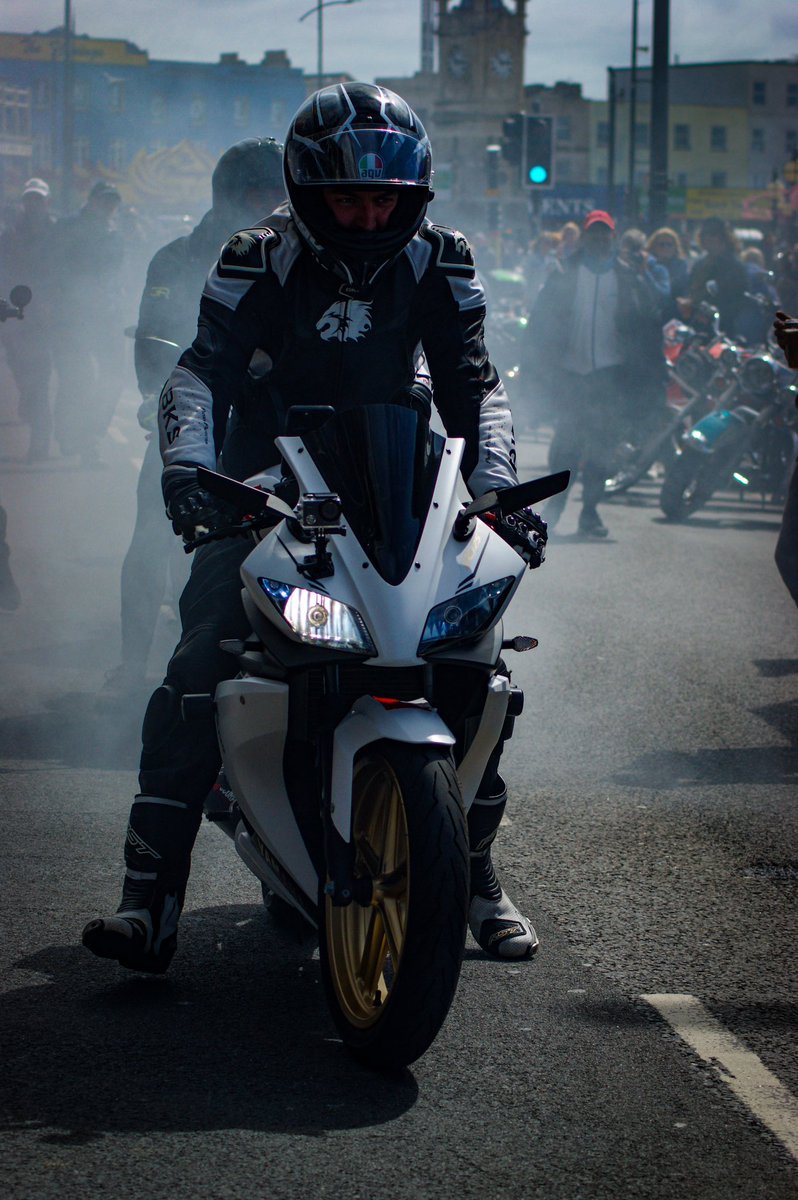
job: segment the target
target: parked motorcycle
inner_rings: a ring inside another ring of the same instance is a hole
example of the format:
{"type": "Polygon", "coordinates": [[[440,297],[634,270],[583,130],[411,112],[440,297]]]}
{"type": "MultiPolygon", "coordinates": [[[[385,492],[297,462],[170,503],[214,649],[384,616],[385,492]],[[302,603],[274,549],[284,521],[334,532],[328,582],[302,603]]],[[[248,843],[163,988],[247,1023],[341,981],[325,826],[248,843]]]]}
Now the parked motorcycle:
{"type": "Polygon", "coordinates": [[[463,440],[440,437],[415,410],[393,405],[373,405],[335,413],[330,409],[291,410],[289,431],[277,444],[300,492],[295,507],[274,495],[275,478],[263,475],[244,484],[199,468],[200,484],[248,516],[226,529],[202,536],[192,546],[220,537],[268,529],[242,565],[243,600],[253,634],[221,645],[239,661],[239,673],[210,696],[184,697],[184,717],[215,712],[224,769],[205,811],[232,839],[241,858],[268,889],[318,932],[321,969],[327,1000],[344,1044],[353,1055],[373,1067],[398,1067],[412,1062],[429,1047],[445,1019],[457,986],[464,946],[469,898],[469,856],[465,816],[498,741],[509,736],[524,699],[501,660],[502,649],[525,650],[537,644],[531,637],[503,640],[502,618],[525,573],[526,562],[479,517],[491,512],[513,522],[518,511],[566,488],[568,472],[489,493],[463,506],[457,491],[463,440]]]}
{"type": "Polygon", "coordinates": [[[750,353],[739,351],[731,385],[717,408],[702,419],[684,437],[678,453],[666,472],[660,496],[660,507],[669,520],[683,520],[705,505],[717,490],[734,485],[742,492],[759,492],[764,502],[769,498],[776,503],[783,496],[787,478],[796,454],[796,423],[795,398],[798,391],[792,382],[793,373],[768,352],[750,353]]]}
{"type": "Polygon", "coordinates": [[[681,435],[703,414],[714,405],[714,397],[723,383],[718,368],[723,366],[721,356],[728,343],[718,332],[718,313],[705,301],[696,308],[693,325],[688,325],[676,319],[669,321],[663,328],[664,361],[667,374],[666,405],[654,415],[652,422],[639,424],[633,434],[626,436],[616,449],[612,474],[605,480],[605,495],[612,496],[626,491],[645,476],[655,463],[668,464],[673,457],[681,435]]]}

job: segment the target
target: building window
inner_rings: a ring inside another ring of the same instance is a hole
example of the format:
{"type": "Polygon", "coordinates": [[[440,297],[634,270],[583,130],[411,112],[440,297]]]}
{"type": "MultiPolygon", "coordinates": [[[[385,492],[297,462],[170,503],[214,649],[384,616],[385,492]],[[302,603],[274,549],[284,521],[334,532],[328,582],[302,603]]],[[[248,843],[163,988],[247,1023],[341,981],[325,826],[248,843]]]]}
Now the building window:
{"type": "Polygon", "coordinates": [[[50,134],[38,134],[33,139],[33,143],[32,166],[34,173],[40,172],[43,173],[49,172],[52,168],[52,142],[50,134]]]}
{"type": "Polygon", "coordinates": [[[557,175],[560,182],[570,182],[573,178],[573,165],[572,160],[568,157],[560,157],[557,163],[557,175]]]}
{"type": "Polygon", "coordinates": [[[282,98],[272,101],[270,108],[270,121],[272,128],[276,127],[282,133],[287,118],[286,103],[282,98]]]}
{"type": "Polygon", "coordinates": [[[245,127],[249,124],[250,116],[250,103],[248,97],[235,97],[233,105],[233,119],[234,125],[240,128],[245,127]]]}
{"type": "Polygon", "coordinates": [[[126,141],[119,139],[114,139],[109,143],[108,154],[108,166],[115,172],[120,173],[124,170],[127,160],[127,154],[126,141]]]}
{"type": "Polygon", "coordinates": [[[769,175],[765,172],[759,171],[752,174],[752,187],[758,189],[764,189],[767,185],[769,181],[769,175]]]}
{"type": "Polygon", "coordinates": [[[78,81],[74,82],[73,99],[73,103],[75,111],[86,111],[89,106],[89,89],[87,81],[78,81]]]}
{"type": "Polygon", "coordinates": [[[751,153],[761,154],[765,153],[766,149],[765,131],[764,128],[752,128],[751,133],[751,153]]]}
{"type": "Polygon", "coordinates": [[[40,110],[49,108],[51,103],[51,92],[50,81],[46,79],[41,79],[36,81],[34,88],[34,103],[36,108],[40,110]]]}
{"type": "Polygon", "coordinates": [[[691,147],[690,128],[689,124],[675,124],[673,132],[673,146],[674,150],[684,150],[689,151],[691,147]]]}
{"type": "Polygon", "coordinates": [[[79,169],[87,169],[91,166],[90,147],[89,138],[85,136],[75,137],[73,144],[73,165],[79,169]]]}
{"type": "Polygon", "coordinates": [[[597,146],[604,148],[609,147],[610,133],[610,125],[609,121],[599,121],[596,128],[597,136],[597,146]]]}
{"type": "Polygon", "coordinates": [[[675,177],[675,185],[680,188],[688,188],[688,173],[683,171],[677,173],[675,177]]]}
{"type": "Polygon", "coordinates": [[[635,123],[635,146],[638,148],[644,148],[648,146],[649,136],[649,132],[648,125],[644,123],[635,123]]]}
{"type": "Polygon", "coordinates": [[[727,127],[723,126],[712,126],[710,133],[710,148],[715,151],[725,151],[728,149],[727,142],[727,127]]]}
{"type": "Polygon", "coordinates": [[[711,172],[711,179],[710,186],[714,189],[725,189],[727,186],[727,173],[724,171],[711,172]]]}
{"type": "Polygon", "coordinates": [[[570,142],[572,138],[572,121],[570,116],[559,116],[556,120],[556,140],[559,142],[570,142]]]}
{"type": "Polygon", "coordinates": [[[167,109],[166,100],[163,95],[157,94],[151,98],[150,107],[150,114],[152,123],[158,125],[162,124],[166,118],[167,109]]]}
{"type": "Polygon", "coordinates": [[[785,131],[785,155],[790,158],[795,157],[798,152],[798,131],[794,129],[789,129],[785,131]]]}
{"type": "Polygon", "coordinates": [[[190,108],[190,116],[191,124],[196,127],[203,126],[206,120],[206,102],[204,98],[196,97],[191,101],[190,108]]]}
{"type": "Polygon", "coordinates": [[[791,83],[786,84],[786,103],[787,107],[798,107],[798,83],[791,83]]]}
{"type": "Polygon", "coordinates": [[[598,184],[606,186],[609,181],[609,173],[607,167],[602,166],[597,168],[596,175],[596,180],[598,184]]]}
{"type": "Polygon", "coordinates": [[[125,99],[124,92],[124,81],[120,80],[114,80],[109,83],[109,107],[111,112],[116,113],[120,113],[124,111],[124,103],[125,99]]]}
{"type": "Polygon", "coordinates": [[[755,81],[752,85],[752,104],[758,106],[763,106],[766,102],[766,85],[764,81],[755,81]]]}
{"type": "Polygon", "coordinates": [[[30,135],[30,102],[31,98],[30,89],[10,86],[0,86],[0,102],[2,109],[0,116],[0,127],[5,134],[20,137],[26,137],[30,135]]]}

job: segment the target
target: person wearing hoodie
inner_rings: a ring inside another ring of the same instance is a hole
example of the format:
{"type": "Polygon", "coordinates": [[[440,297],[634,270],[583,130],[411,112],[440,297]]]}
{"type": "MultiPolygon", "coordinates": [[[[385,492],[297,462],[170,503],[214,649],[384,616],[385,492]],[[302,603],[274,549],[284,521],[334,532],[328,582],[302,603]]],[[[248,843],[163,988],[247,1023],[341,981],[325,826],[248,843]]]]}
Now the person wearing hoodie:
{"type": "Polygon", "coordinates": [[[114,220],[122,200],[119,190],[106,180],[96,181],[80,211],[57,221],[52,238],[52,261],[56,299],[53,305],[53,330],[54,364],[58,380],[54,409],[54,434],[62,456],[79,456],[81,466],[90,468],[102,466],[98,448],[110,424],[121,389],[120,361],[122,329],[124,243],[114,220]]]}
{"type": "MultiPolygon", "coordinates": [[[[189,572],[186,556],[176,552],[172,530],[165,520],[160,481],[162,467],[156,433],[158,398],[162,387],[184,349],[190,346],[196,334],[200,299],[207,276],[230,234],[278,208],[285,198],[282,170],[282,147],[272,139],[248,138],[230,147],[219,159],[212,176],[212,205],[189,235],[177,238],[158,250],[149,264],[135,334],[134,362],[142,402],[137,415],[148,439],[138,484],[135,527],[121,572],[121,662],[109,672],[102,690],[103,699],[125,702],[144,684],[147,662],[170,570],[176,577],[171,582],[178,595],[189,572]]],[[[257,369],[257,359],[251,365],[251,376],[257,369]]]]}
{"type": "Polygon", "coordinates": [[[0,237],[0,292],[5,298],[14,286],[22,284],[31,288],[32,299],[26,310],[24,319],[3,327],[2,336],[7,361],[18,391],[20,420],[31,428],[26,461],[33,463],[48,458],[52,429],[52,417],[49,393],[53,364],[51,347],[54,294],[51,261],[51,237],[55,223],[49,211],[50,187],[43,179],[31,178],[24,185],[22,193],[22,210],[18,218],[0,237]]]}

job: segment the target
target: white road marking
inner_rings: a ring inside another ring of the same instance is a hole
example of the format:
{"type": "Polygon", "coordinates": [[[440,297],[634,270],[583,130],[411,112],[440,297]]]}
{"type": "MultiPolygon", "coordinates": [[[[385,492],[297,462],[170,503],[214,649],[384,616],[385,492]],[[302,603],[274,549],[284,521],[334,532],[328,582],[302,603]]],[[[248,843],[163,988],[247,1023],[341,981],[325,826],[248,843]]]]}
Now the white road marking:
{"type": "Polygon", "coordinates": [[[645,994],[639,997],[656,1009],[680,1037],[711,1067],[718,1077],[782,1143],[794,1159],[798,1160],[798,1100],[751,1050],[714,1018],[698,999],[689,994],[645,994]]]}

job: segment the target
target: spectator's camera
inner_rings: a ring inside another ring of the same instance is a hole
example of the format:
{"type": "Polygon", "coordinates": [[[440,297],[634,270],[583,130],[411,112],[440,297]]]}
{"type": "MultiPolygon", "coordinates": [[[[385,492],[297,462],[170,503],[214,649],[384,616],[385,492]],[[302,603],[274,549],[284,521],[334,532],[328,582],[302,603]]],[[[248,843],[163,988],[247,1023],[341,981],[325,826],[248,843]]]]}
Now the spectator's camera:
{"type": "Polygon", "coordinates": [[[317,494],[306,494],[301,498],[299,520],[305,530],[320,531],[339,528],[342,511],[340,497],[335,493],[317,494]]]}

